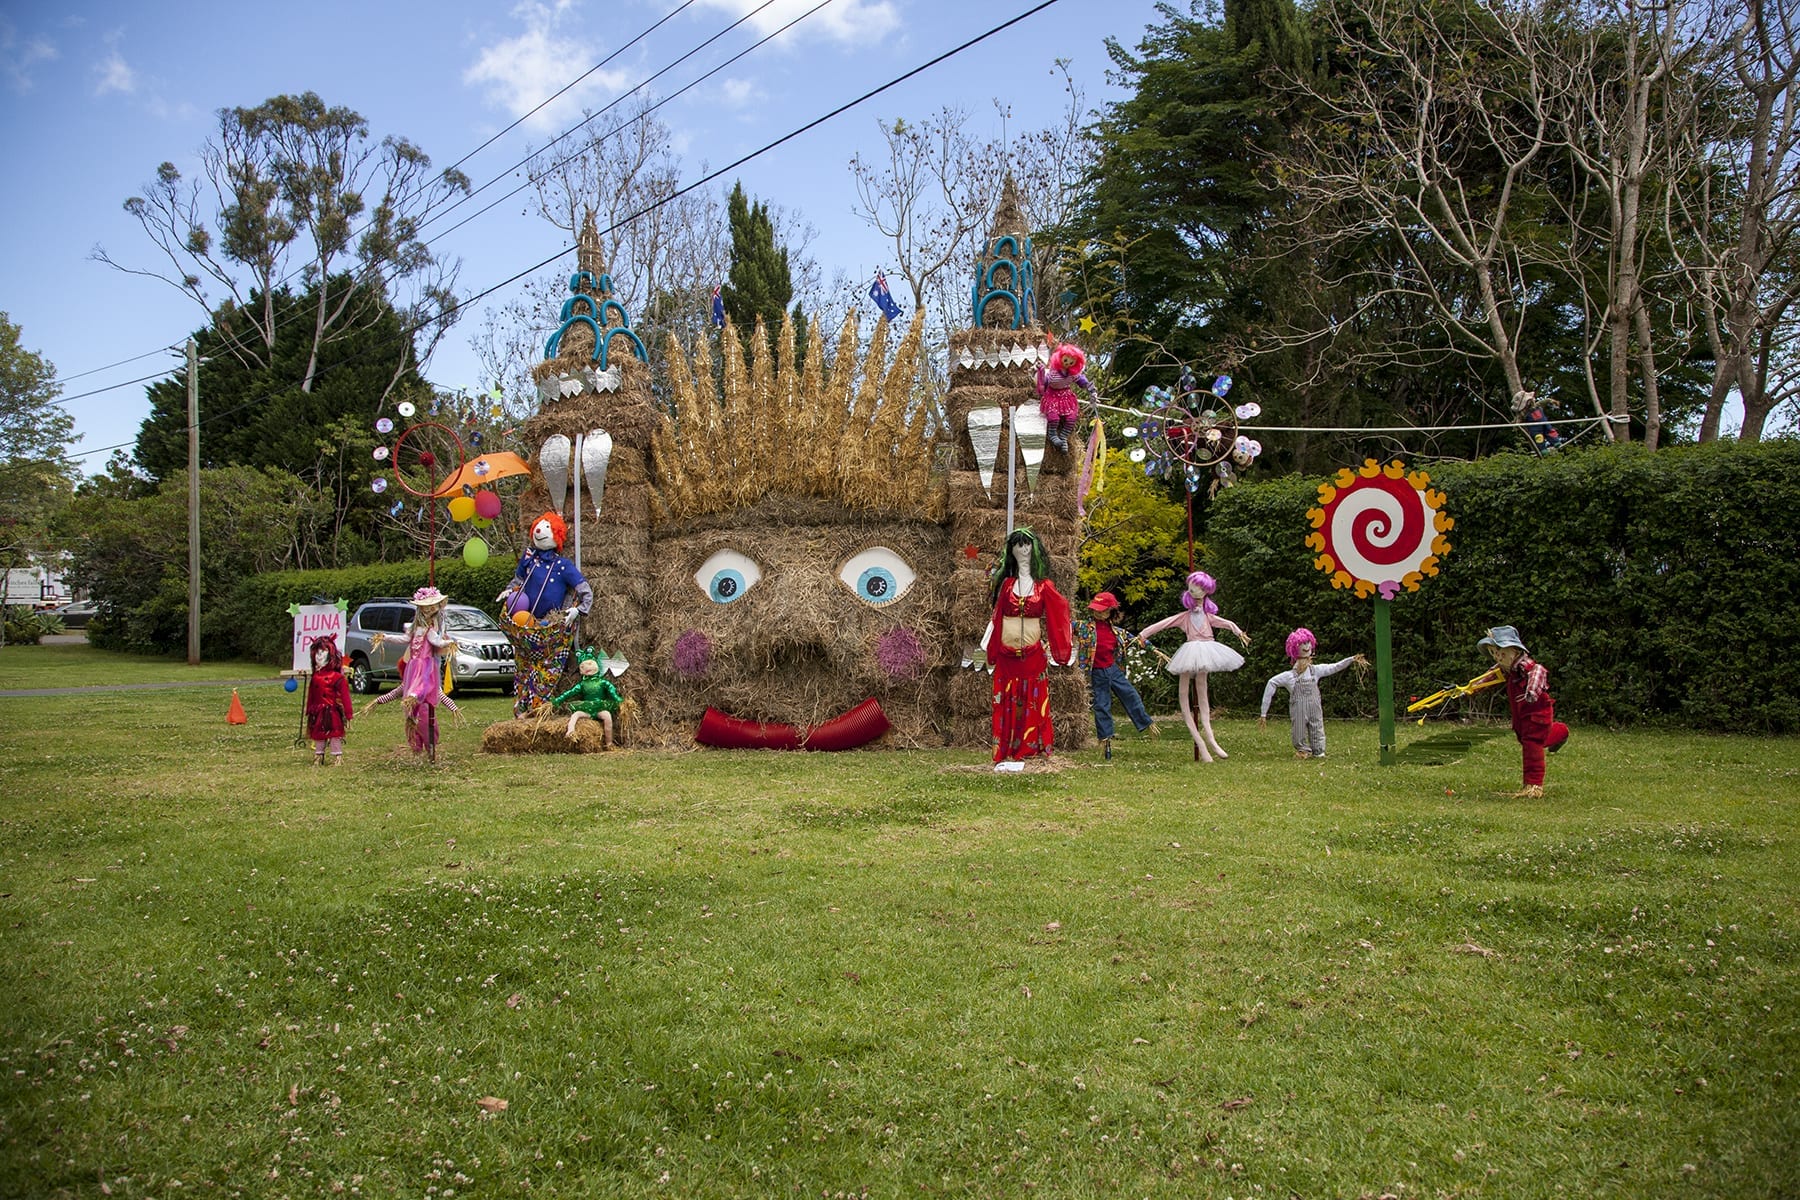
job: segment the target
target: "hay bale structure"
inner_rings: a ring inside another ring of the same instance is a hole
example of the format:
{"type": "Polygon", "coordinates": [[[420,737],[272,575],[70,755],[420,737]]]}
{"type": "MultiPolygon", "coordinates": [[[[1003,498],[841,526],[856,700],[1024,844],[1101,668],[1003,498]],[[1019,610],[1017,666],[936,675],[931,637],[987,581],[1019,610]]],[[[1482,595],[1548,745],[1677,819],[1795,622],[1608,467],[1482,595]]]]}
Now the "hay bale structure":
{"type": "MultiPolygon", "coordinates": [[[[801,354],[789,319],[771,342],[760,322],[746,347],[729,322],[720,333],[721,365],[704,340],[690,360],[671,336],[667,349],[673,419],[653,403],[646,357],[624,309],[612,297],[589,214],[561,326],[535,371],[541,406],[519,429],[535,467],[522,515],[559,507],[573,525],[572,497],[554,504],[539,451],[551,438],[611,435],[602,495],[582,497],[585,525],[579,565],[597,594],[580,639],[632,662],[617,684],[636,709],[629,745],[687,747],[709,708],[747,721],[792,726],[800,738],[874,698],[891,729],[872,746],[990,746],[991,680],[986,670],[964,666],[990,617],[988,572],[999,560],[1007,531],[1005,459],[985,484],[969,429],[969,413],[1034,405],[1033,368],[1046,354],[1042,332],[1031,326],[1029,246],[1010,179],[972,293],[981,324],[951,337],[947,429],[931,415],[920,388],[923,320],[915,318],[890,357],[888,322],[881,321],[859,357],[856,314],[847,317],[828,363],[816,323],[801,354]]],[[[1080,532],[1072,458],[1048,448],[1031,483],[1020,459],[1017,524],[1030,524],[1050,550],[1056,585],[1073,596],[1080,532]]],[[[1082,746],[1091,727],[1085,681],[1076,670],[1051,669],[1057,746],[1082,746]]]]}

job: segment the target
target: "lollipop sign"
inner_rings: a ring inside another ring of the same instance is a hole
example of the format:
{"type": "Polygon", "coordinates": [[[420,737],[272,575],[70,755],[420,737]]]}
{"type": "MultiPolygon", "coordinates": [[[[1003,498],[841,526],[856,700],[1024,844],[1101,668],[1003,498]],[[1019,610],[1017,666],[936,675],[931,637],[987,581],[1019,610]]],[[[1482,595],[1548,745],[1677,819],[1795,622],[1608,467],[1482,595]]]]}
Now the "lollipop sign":
{"type": "Polygon", "coordinates": [[[1334,588],[1353,588],[1359,600],[1374,595],[1375,651],[1381,764],[1396,763],[1390,603],[1400,590],[1417,591],[1424,577],[1438,574],[1438,558],[1451,549],[1446,535],[1455,523],[1443,510],[1444,494],[1429,488],[1429,476],[1423,471],[1409,473],[1398,459],[1384,466],[1369,458],[1359,470],[1341,469],[1333,481],[1319,486],[1319,506],[1306,513],[1312,529],[1304,544],[1318,554],[1313,565],[1329,575],[1334,588]]]}
{"type": "Polygon", "coordinates": [[[1335,481],[1319,486],[1320,506],[1307,512],[1313,530],[1304,543],[1319,554],[1313,564],[1330,576],[1334,588],[1353,588],[1360,599],[1373,593],[1388,601],[1402,589],[1417,591],[1423,577],[1438,574],[1438,559],[1451,548],[1445,536],[1455,522],[1441,510],[1444,495],[1428,487],[1429,475],[1422,471],[1409,473],[1398,459],[1383,467],[1371,458],[1358,471],[1340,470],[1335,481]]]}

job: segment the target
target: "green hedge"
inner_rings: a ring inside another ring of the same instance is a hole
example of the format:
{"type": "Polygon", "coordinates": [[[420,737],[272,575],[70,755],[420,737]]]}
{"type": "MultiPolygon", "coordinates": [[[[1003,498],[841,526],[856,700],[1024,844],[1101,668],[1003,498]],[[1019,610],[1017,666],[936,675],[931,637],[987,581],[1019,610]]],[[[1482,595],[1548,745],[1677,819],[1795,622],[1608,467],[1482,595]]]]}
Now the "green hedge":
{"type": "MultiPolygon", "coordinates": [[[[272,663],[286,663],[291,652],[292,621],[287,612],[289,605],[315,603],[319,598],[347,600],[351,611],[373,597],[408,597],[427,580],[428,563],[424,560],[329,570],[274,572],[247,577],[205,619],[208,657],[244,657],[272,663]]],[[[473,605],[499,617],[499,606],[492,600],[506,585],[516,569],[516,559],[497,554],[477,569],[457,559],[439,561],[436,566],[436,586],[457,603],[473,605]]]]}
{"type": "MultiPolygon", "coordinates": [[[[1474,643],[1490,625],[1513,624],[1549,672],[1560,713],[1576,721],[1616,726],[1660,718],[1703,729],[1793,733],[1800,722],[1800,543],[1790,522],[1800,507],[1800,442],[1781,440],[1749,445],[1729,442],[1648,452],[1637,446],[1600,447],[1537,459],[1513,454],[1428,468],[1455,524],[1440,575],[1392,602],[1397,702],[1477,675],[1488,663],[1474,643]]],[[[1373,649],[1373,604],[1331,587],[1303,544],[1320,480],[1293,478],[1229,489],[1214,505],[1206,533],[1208,567],[1220,578],[1220,608],[1256,638],[1245,670],[1212,680],[1215,704],[1254,706],[1267,677],[1286,667],[1281,642],[1296,624],[1313,629],[1327,658],[1373,649]]],[[[1334,686],[1322,688],[1329,711],[1373,711],[1373,686],[1334,686]]]]}

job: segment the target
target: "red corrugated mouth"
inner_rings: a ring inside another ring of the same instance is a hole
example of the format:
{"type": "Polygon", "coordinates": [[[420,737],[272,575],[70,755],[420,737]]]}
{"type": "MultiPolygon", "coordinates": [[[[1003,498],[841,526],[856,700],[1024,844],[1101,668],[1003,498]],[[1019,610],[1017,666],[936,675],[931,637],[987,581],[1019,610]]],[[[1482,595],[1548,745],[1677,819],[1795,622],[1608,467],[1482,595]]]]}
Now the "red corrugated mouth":
{"type": "Polygon", "coordinates": [[[833,751],[854,749],[872,742],[887,732],[892,726],[877,700],[871,697],[848,711],[803,731],[789,723],[753,721],[728,715],[710,707],[705,711],[694,736],[696,743],[716,748],[833,751]]]}

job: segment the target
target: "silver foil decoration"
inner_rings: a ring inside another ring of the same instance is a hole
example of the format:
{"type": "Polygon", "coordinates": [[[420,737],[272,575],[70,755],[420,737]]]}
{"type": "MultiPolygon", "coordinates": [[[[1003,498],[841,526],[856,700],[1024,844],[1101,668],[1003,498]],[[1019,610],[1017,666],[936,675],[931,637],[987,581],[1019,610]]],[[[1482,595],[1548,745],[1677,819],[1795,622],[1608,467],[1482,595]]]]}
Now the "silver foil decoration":
{"type": "Polygon", "coordinates": [[[991,493],[993,477],[998,456],[1003,418],[1003,410],[998,407],[985,407],[970,410],[967,419],[968,431],[977,461],[984,490],[991,493]]]}
{"type": "Polygon", "coordinates": [[[1040,407],[1032,405],[1012,409],[1014,431],[1025,464],[1028,489],[1034,491],[1038,470],[1044,456],[1047,431],[1047,422],[1040,407]]]}
{"type": "Polygon", "coordinates": [[[558,434],[547,439],[539,451],[538,466],[550,495],[552,509],[560,513],[564,505],[569,484],[572,450],[570,439],[566,436],[558,434]]]}
{"type": "Polygon", "coordinates": [[[586,435],[582,442],[581,456],[583,476],[593,508],[597,517],[601,514],[606,473],[613,447],[613,440],[610,434],[600,429],[595,429],[586,435]]]}

